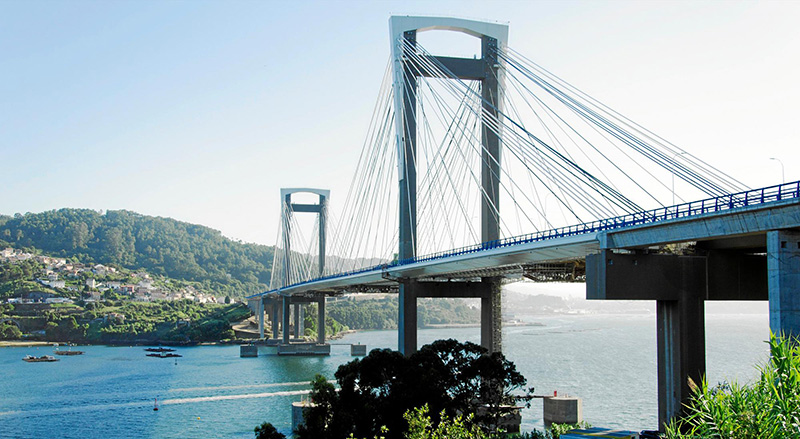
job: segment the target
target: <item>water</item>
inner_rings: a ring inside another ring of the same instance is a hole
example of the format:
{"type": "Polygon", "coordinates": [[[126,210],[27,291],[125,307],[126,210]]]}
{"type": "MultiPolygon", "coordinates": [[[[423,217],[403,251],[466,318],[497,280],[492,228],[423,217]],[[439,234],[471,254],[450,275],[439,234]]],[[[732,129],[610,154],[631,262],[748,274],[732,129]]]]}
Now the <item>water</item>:
{"type": "MultiPolygon", "coordinates": [[[[351,360],[348,345],[333,345],[331,357],[277,357],[273,348],[260,347],[258,358],[239,358],[239,346],[208,346],[177,349],[183,357],[175,360],[146,357],[142,347],[87,346],[83,356],[63,357],[56,363],[25,363],[20,360],[25,354],[40,355],[51,353],[51,348],[0,348],[0,438],[62,437],[67,438],[253,438],[253,427],[267,420],[287,435],[290,429],[290,403],[299,400],[316,372],[331,378],[338,365],[351,360]],[[156,396],[161,409],[157,412],[152,410],[156,396]]],[[[657,420],[657,393],[655,351],[655,317],[651,316],[554,316],[531,318],[546,325],[504,328],[504,351],[540,394],[567,393],[582,397],[584,419],[595,425],[632,429],[655,428],[657,420]]],[[[766,315],[707,316],[707,355],[709,382],[715,383],[724,379],[752,380],[758,375],[753,366],[767,358],[768,321],[766,315]]],[[[396,347],[396,331],[377,331],[352,334],[335,343],[361,343],[373,347],[396,347]]],[[[478,342],[479,328],[451,329],[419,330],[420,345],[443,337],[478,342]]],[[[523,412],[523,429],[541,428],[541,402],[523,412]]]]}

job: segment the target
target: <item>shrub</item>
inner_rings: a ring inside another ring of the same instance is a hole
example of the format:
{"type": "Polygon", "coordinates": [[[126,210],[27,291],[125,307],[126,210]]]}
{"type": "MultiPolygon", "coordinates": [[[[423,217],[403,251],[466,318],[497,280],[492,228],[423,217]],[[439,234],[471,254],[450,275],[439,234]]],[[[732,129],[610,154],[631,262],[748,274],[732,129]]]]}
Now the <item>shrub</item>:
{"type": "Polygon", "coordinates": [[[800,349],[797,338],[770,336],[770,349],[770,360],[760,368],[760,378],[754,383],[750,385],[729,384],[725,383],[710,388],[705,380],[699,386],[691,382],[694,394],[686,408],[687,415],[666,427],[666,438],[723,438],[727,439],[772,438],[800,438],[800,349]]]}
{"type": "Polygon", "coordinates": [[[277,431],[277,430],[270,422],[265,422],[258,426],[254,430],[256,439],[284,439],[287,437],[285,435],[277,431]]]}

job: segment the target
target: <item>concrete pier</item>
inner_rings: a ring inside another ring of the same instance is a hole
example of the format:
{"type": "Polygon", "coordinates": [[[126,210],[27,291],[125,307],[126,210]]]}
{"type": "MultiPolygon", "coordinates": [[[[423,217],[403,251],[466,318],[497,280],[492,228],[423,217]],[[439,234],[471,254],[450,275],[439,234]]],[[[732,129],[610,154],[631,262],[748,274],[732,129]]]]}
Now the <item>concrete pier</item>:
{"type": "Polygon", "coordinates": [[[292,431],[296,431],[299,426],[304,425],[305,408],[306,409],[313,406],[314,404],[307,400],[292,403],[292,431]]]}
{"type": "Polygon", "coordinates": [[[564,424],[576,424],[582,421],[582,402],[581,398],[570,396],[554,396],[543,398],[543,419],[545,426],[549,428],[553,423],[564,424]]]}
{"type": "Polygon", "coordinates": [[[253,357],[258,357],[258,347],[255,345],[241,345],[240,348],[240,357],[244,358],[253,357]]]}
{"type": "Polygon", "coordinates": [[[767,263],[770,327],[772,333],[795,337],[800,336],[800,284],[800,232],[779,230],[767,232],[767,263]]]}
{"type": "Polygon", "coordinates": [[[365,356],[367,353],[367,347],[366,345],[356,344],[351,344],[351,356],[365,356]]]}
{"type": "Polygon", "coordinates": [[[280,355],[314,356],[323,356],[330,355],[330,344],[306,343],[296,343],[284,344],[282,343],[277,345],[277,354],[280,355]]]}

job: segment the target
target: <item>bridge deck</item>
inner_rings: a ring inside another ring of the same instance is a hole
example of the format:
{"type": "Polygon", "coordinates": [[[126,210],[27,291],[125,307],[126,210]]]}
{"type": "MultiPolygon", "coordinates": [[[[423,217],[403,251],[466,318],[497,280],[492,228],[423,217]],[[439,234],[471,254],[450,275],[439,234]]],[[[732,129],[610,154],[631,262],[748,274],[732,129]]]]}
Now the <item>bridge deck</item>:
{"type": "Polygon", "coordinates": [[[671,243],[693,241],[718,241],[720,245],[759,247],[763,239],[758,237],[770,230],[800,228],[800,181],[713,198],[607,219],[479,244],[463,248],[367,268],[357,271],[320,278],[255,295],[250,298],[271,294],[296,295],[312,292],[331,292],[357,286],[389,287],[397,284],[399,278],[459,278],[480,276],[480,271],[504,272],[517,271],[529,264],[580,259],[601,249],[620,248],[641,248],[671,243]]]}

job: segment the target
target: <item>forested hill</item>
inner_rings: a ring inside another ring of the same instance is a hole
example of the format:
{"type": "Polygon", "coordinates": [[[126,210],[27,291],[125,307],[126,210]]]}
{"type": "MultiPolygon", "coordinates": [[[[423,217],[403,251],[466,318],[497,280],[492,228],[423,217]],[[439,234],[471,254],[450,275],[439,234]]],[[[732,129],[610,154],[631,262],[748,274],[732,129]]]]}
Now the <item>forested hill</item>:
{"type": "Polygon", "coordinates": [[[262,245],[241,243],[226,238],[217,230],[168,218],[147,216],[124,210],[108,211],[104,214],[88,209],[61,209],[40,213],[17,214],[12,217],[0,216],[0,245],[9,245],[19,248],[36,248],[47,254],[107,265],[113,264],[133,270],[144,269],[151,273],[177,279],[201,283],[203,288],[237,296],[264,291],[269,283],[274,248],[262,245]]]}

